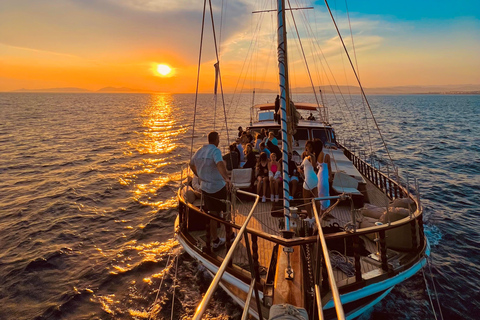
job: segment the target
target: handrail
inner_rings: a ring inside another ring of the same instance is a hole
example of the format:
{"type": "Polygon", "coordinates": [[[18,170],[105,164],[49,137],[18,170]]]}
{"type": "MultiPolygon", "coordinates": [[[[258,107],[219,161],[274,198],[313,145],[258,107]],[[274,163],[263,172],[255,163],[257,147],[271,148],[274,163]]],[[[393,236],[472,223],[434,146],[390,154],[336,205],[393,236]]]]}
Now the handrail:
{"type": "MultiPolygon", "coordinates": [[[[385,231],[403,226],[418,218],[422,215],[422,211],[417,206],[417,210],[413,213],[411,217],[407,217],[390,223],[391,224],[384,224],[380,226],[375,226],[359,229],[358,228],[354,234],[349,232],[344,231],[328,234],[324,236],[328,240],[341,237],[358,236],[364,235],[381,231],[385,231]]],[[[290,247],[307,244],[310,244],[316,242],[317,236],[297,237],[290,239],[286,239],[282,237],[263,232],[255,229],[247,228],[247,232],[263,239],[277,243],[283,246],[290,247]]],[[[225,225],[236,229],[240,229],[239,225],[233,224],[199,210],[191,204],[184,201],[185,205],[196,210],[200,214],[225,225]]],[[[314,200],[321,200],[324,198],[317,198],[314,200]]],[[[238,190],[238,192],[243,192],[245,191],[238,190]]]]}
{"type": "MultiPolygon", "coordinates": [[[[197,309],[193,319],[200,320],[206,310],[208,304],[212,297],[214,292],[220,281],[233,255],[235,248],[239,244],[244,233],[247,225],[252,216],[261,196],[241,190],[237,190],[237,192],[242,193],[246,195],[252,196],[256,198],[255,202],[250,211],[244,223],[238,233],[233,243],[225,257],[214,278],[197,309]]],[[[259,315],[261,314],[261,310],[259,310],[259,315]]]]}
{"type": "MultiPolygon", "coordinates": [[[[333,296],[334,303],[338,319],[340,320],[345,319],[345,316],[339,293],[338,288],[336,284],[331,264],[329,255],[328,250],[321,225],[321,221],[318,215],[315,200],[312,200],[312,205],[315,219],[318,231],[318,236],[320,240],[324,258],[329,280],[330,285],[333,296]]],[[[323,314],[322,308],[319,308],[319,319],[323,319],[323,314]]],[[[322,298],[319,295],[320,291],[315,289],[317,296],[317,301],[322,298]]]]}
{"type": "MultiPolygon", "coordinates": [[[[255,284],[255,279],[252,279],[247,296],[245,305],[241,320],[247,320],[249,312],[248,311],[250,307],[251,298],[253,293],[253,291],[255,284]]],[[[260,312],[259,313],[260,315],[260,312]]]]}
{"type": "Polygon", "coordinates": [[[319,320],[323,320],[325,319],[323,313],[323,309],[321,303],[321,296],[319,286],[318,284],[315,284],[315,292],[317,304],[318,316],[319,320]]]}

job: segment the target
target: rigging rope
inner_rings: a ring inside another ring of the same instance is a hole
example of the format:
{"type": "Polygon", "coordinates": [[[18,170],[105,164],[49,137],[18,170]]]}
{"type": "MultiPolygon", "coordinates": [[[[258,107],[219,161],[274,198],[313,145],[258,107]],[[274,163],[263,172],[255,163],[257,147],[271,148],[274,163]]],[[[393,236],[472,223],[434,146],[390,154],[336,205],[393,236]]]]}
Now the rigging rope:
{"type": "MultiPolygon", "coordinates": [[[[354,41],[354,40],[349,13],[347,0],[345,0],[345,3],[347,16],[352,44],[353,51],[356,68],[359,78],[360,78],[359,68],[358,63],[354,41]]],[[[366,130],[368,137],[370,149],[370,155],[373,156],[373,149],[371,140],[370,131],[368,123],[366,105],[362,95],[362,104],[364,108],[364,112],[366,125],[366,130]]]]}
{"type": "Polygon", "coordinates": [[[228,125],[227,116],[226,112],[224,95],[220,67],[219,62],[220,64],[219,57],[219,52],[217,44],[215,28],[215,25],[213,15],[213,11],[212,7],[211,0],[209,0],[210,15],[211,17],[212,29],[214,41],[216,58],[217,58],[218,69],[218,78],[220,82],[220,88],[222,100],[224,114],[226,130],[227,137],[227,141],[230,141],[228,129],[228,125]]]}
{"type": "Polygon", "coordinates": [[[193,146],[195,130],[196,114],[198,98],[199,84],[200,73],[201,65],[202,49],[203,45],[204,25],[205,21],[206,1],[207,0],[204,0],[203,14],[202,21],[201,33],[200,46],[198,64],[197,78],[196,87],[195,98],[194,107],[194,111],[192,129],[192,135],[190,151],[190,159],[192,158],[193,154],[193,146]]]}
{"type": "Polygon", "coordinates": [[[372,116],[372,118],[375,124],[380,136],[389,159],[392,164],[393,167],[394,165],[393,160],[391,156],[385,141],[381,132],[378,124],[375,118],[372,110],[367,99],[358,75],[356,71],[345,44],[337,25],[337,24],[334,17],[328,4],[328,0],[324,0],[332,20],[336,29],[345,51],[358,83],[359,84],[362,95],[364,98],[372,116]]]}
{"type": "MultiPolygon", "coordinates": [[[[311,74],[307,61],[302,42],[300,38],[300,37],[295,19],[293,14],[293,10],[291,10],[291,7],[290,0],[287,0],[292,18],[294,26],[297,36],[305,64],[305,65],[314,95],[317,105],[320,105],[315,89],[312,78],[311,74]]],[[[327,120],[323,118],[324,122],[327,120]]]]}
{"type": "MultiPolygon", "coordinates": [[[[247,73],[249,68],[252,61],[253,55],[254,47],[254,43],[256,43],[258,38],[255,36],[259,33],[260,27],[260,21],[255,28],[254,35],[251,40],[244,60],[240,72],[240,76],[239,76],[234,89],[231,100],[229,105],[228,112],[230,114],[232,110],[232,106],[235,105],[233,109],[233,114],[235,114],[240,100],[237,100],[237,104],[233,104],[236,97],[238,87],[239,87],[242,76],[246,67],[245,75],[247,73]],[[246,64],[248,60],[248,65],[246,64]]],[[[243,78],[243,82],[241,85],[242,89],[245,86],[246,76],[243,78]]],[[[225,124],[225,127],[228,133],[228,129],[225,124]]],[[[240,92],[241,94],[242,90],[241,88],[240,92]]],[[[222,128],[223,131],[223,125],[222,128]]],[[[253,23],[252,26],[253,28],[253,23]]],[[[224,108],[225,110],[225,105],[224,108]]]]}
{"type": "MultiPolygon", "coordinates": [[[[307,31],[310,35],[312,39],[315,39],[315,41],[312,40],[313,46],[317,46],[318,50],[323,58],[325,62],[327,68],[332,77],[336,87],[338,88],[340,87],[337,81],[322,49],[318,43],[319,42],[316,38],[315,34],[310,26],[307,22],[307,18],[303,11],[301,11],[304,20],[307,27],[307,31]]],[[[353,122],[353,124],[358,132],[361,131],[358,125],[354,119],[357,118],[353,114],[343,94],[339,88],[339,93],[344,104],[353,122]]],[[[334,98],[339,108],[339,110],[345,120],[347,120],[343,110],[342,105],[339,100],[332,84],[329,84],[330,88],[332,92],[334,98]]],[[[329,78],[327,73],[325,71],[325,75],[329,83],[331,82],[329,78]]],[[[366,144],[363,135],[360,135],[360,139],[366,144]]],[[[319,61],[321,65],[322,69],[327,70],[323,66],[322,62],[320,59],[319,61]]]]}

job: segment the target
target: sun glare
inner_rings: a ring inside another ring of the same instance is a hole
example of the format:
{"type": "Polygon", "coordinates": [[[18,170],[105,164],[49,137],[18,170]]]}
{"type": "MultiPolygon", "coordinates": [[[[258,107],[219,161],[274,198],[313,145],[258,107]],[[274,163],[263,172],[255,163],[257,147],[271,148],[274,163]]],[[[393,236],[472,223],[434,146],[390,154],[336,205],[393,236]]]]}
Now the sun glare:
{"type": "Polygon", "coordinates": [[[165,76],[171,73],[172,69],[167,65],[163,64],[159,64],[157,67],[157,71],[160,75],[165,76]]]}

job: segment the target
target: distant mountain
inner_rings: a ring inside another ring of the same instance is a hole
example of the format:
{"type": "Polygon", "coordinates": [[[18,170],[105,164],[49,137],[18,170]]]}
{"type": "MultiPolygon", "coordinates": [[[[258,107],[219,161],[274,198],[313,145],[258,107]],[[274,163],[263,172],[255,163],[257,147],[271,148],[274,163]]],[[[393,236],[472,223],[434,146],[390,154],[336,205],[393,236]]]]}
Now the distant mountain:
{"type": "Polygon", "coordinates": [[[153,91],[144,90],[134,89],[123,87],[118,88],[116,87],[105,87],[96,91],[96,92],[101,93],[136,93],[147,92],[151,92],[153,91]]]}
{"type": "Polygon", "coordinates": [[[80,93],[91,92],[91,91],[86,89],[74,87],[64,87],[62,88],[55,88],[35,89],[26,89],[22,88],[22,89],[11,91],[14,92],[51,92],[76,93],[80,93]]]}
{"type": "Polygon", "coordinates": [[[147,92],[151,92],[153,91],[135,89],[124,87],[105,87],[95,91],[89,90],[83,88],[71,87],[63,87],[59,88],[55,88],[33,89],[24,89],[24,88],[17,90],[11,92],[35,92],[68,93],[134,93],[147,92]]]}
{"type": "MultiPolygon", "coordinates": [[[[365,94],[477,94],[480,90],[480,85],[473,85],[469,84],[467,85],[451,85],[429,86],[402,86],[390,87],[364,88],[365,94]]],[[[333,93],[354,94],[360,94],[361,92],[359,87],[355,86],[321,86],[322,92],[325,93],[333,93]]],[[[311,87],[301,87],[292,89],[296,93],[311,93],[312,91],[311,87]]],[[[317,86],[315,90],[319,90],[317,86]]]]}
{"type": "MultiPolygon", "coordinates": [[[[449,85],[427,86],[405,86],[364,88],[366,94],[480,94],[480,84],[468,84],[466,85],[449,85]]],[[[29,89],[22,89],[11,91],[14,92],[30,92],[85,93],[154,93],[154,91],[135,89],[124,87],[105,87],[95,91],[85,89],[76,87],[63,87],[61,88],[29,89]]],[[[327,93],[360,94],[361,92],[359,86],[321,86],[322,92],[327,93]]],[[[311,93],[312,91],[311,87],[298,87],[292,89],[294,93],[311,93]]],[[[265,89],[255,89],[256,93],[272,93],[277,94],[277,90],[265,89]]],[[[245,93],[254,91],[252,89],[244,89],[243,92],[245,93]]],[[[318,91],[318,86],[314,89],[318,91]]]]}

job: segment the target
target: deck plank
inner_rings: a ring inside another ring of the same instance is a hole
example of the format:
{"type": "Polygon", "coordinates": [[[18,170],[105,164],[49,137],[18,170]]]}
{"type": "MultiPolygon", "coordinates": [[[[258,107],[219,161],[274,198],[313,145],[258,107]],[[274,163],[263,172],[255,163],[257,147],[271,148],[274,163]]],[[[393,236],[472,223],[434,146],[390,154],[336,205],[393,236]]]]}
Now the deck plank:
{"type": "MultiPolygon", "coordinates": [[[[281,218],[271,217],[272,202],[268,202],[263,203],[259,202],[248,225],[249,228],[276,235],[281,235],[279,225],[281,218]]],[[[352,221],[351,205],[341,203],[334,208],[331,212],[333,218],[321,222],[323,227],[336,223],[340,226],[343,227],[352,221]]],[[[249,201],[236,199],[235,204],[235,210],[232,216],[234,222],[238,225],[242,225],[244,222],[253,205],[253,201],[249,201]]],[[[266,268],[269,266],[274,246],[272,242],[258,238],[258,248],[259,262],[260,266],[266,268]]],[[[377,206],[386,206],[389,200],[383,192],[369,181],[367,179],[367,190],[369,202],[377,206]]],[[[234,256],[233,263],[242,267],[248,269],[248,256],[243,238],[241,244],[237,248],[234,256]]],[[[334,273],[337,283],[343,283],[348,282],[348,276],[340,270],[334,269],[334,273]]],[[[189,232],[201,245],[205,246],[205,231],[189,232]]],[[[362,260],[361,261],[362,274],[379,268],[362,260]]],[[[376,246],[374,242],[366,237],[363,237],[367,250],[373,253],[376,252],[376,246]]],[[[226,252],[226,247],[214,253],[220,256],[225,256],[226,252]]],[[[219,237],[225,237],[225,232],[223,226],[219,230],[219,237]]],[[[355,220],[358,221],[362,218],[359,212],[355,211],[355,220]]]]}

